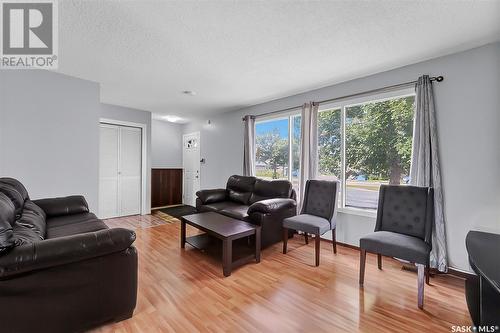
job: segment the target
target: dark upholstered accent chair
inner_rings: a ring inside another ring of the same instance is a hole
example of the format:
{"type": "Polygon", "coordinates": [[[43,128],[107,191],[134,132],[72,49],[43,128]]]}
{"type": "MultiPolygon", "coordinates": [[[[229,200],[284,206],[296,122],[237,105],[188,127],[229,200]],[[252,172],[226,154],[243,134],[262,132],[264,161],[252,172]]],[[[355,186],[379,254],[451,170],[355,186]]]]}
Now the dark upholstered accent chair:
{"type": "Polygon", "coordinates": [[[434,217],[434,197],[432,188],[424,187],[392,185],[382,185],[380,188],[379,199],[375,232],[360,239],[360,272],[359,283],[363,286],[366,255],[366,252],[376,253],[378,257],[378,268],[382,269],[382,255],[402,259],[416,264],[418,272],[418,307],[423,309],[424,269],[427,282],[429,284],[429,259],[431,248],[431,236],[434,217]]]}
{"type": "Polygon", "coordinates": [[[283,253],[286,254],[287,250],[287,243],[289,234],[288,229],[291,229],[304,232],[306,236],[306,244],[307,242],[307,234],[315,234],[315,265],[319,266],[320,244],[320,236],[330,230],[332,230],[333,251],[336,255],[336,234],[335,230],[336,226],[335,219],[337,208],[337,195],[339,187],[337,181],[308,180],[306,184],[303,205],[300,215],[295,216],[284,219],[283,224],[283,253]]]}

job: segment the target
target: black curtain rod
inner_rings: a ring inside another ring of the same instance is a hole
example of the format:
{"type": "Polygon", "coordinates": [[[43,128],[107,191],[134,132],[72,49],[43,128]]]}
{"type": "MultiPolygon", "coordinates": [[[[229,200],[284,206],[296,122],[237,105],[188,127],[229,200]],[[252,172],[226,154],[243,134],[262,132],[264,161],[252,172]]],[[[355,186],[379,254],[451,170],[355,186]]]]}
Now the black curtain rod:
{"type": "MultiPolygon", "coordinates": [[[[367,95],[379,92],[387,92],[392,91],[398,88],[401,88],[416,84],[418,80],[413,80],[415,81],[411,81],[399,84],[392,85],[353,94],[347,95],[342,96],[324,100],[315,103],[321,104],[332,102],[364,95],[367,95]]],[[[295,106],[261,114],[257,116],[250,116],[253,118],[270,115],[272,114],[281,113],[292,110],[297,109],[302,107],[302,105],[298,105],[300,106],[295,106]]],[[[430,80],[433,81],[440,82],[444,80],[444,76],[437,76],[435,77],[431,77],[430,80]]],[[[242,118],[243,122],[246,118],[242,118]]]]}

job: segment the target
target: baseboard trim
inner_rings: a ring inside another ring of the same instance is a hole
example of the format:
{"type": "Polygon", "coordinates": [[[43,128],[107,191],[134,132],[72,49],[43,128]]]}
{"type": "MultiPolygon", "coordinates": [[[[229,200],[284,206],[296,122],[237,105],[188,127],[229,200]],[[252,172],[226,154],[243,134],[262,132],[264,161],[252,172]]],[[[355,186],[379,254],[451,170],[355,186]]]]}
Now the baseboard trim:
{"type": "Polygon", "coordinates": [[[153,207],[152,206],[151,211],[154,211],[167,208],[175,207],[179,206],[183,206],[183,204],[175,204],[173,205],[169,205],[157,207],[153,207]]]}
{"type": "Polygon", "coordinates": [[[462,278],[466,279],[472,277],[473,277],[477,276],[473,273],[450,267],[448,269],[448,274],[456,276],[462,278]]]}
{"type": "MultiPolygon", "coordinates": [[[[436,269],[431,269],[431,274],[446,274],[451,275],[464,279],[475,276],[475,274],[465,271],[451,267],[449,267],[447,273],[444,273],[440,272],[436,269]]],[[[359,246],[358,246],[336,241],[337,245],[353,249],[358,251],[360,250],[359,246]]],[[[413,269],[403,263],[403,269],[413,271],[413,269]]],[[[321,238],[322,241],[325,241],[329,243],[333,243],[333,241],[329,239],[321,238]]],[[[416,272],[416,267],[414,271],[416,272]]]]}

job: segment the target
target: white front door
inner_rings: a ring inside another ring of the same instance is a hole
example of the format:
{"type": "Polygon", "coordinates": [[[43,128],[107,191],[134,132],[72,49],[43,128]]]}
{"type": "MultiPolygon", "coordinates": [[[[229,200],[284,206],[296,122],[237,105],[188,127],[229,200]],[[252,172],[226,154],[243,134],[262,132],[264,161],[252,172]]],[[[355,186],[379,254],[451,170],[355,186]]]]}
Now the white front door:
{"type": "Polygon", "coordinates": [[[200,132],[188,134],[183,135],[183,203],[187,205],[195,206],[196,200],[196,193],[200,188],[200,132]]]}
{"type": "Polygon", "coordinates": [[[140,214],[141,210],[141,200],[142,168],[141,164],[142,160],[142,130],[139,128],[106,124],[100,124],[100,165],[99,198],[99,218],[107,218],[131,215],[140,214]]]}

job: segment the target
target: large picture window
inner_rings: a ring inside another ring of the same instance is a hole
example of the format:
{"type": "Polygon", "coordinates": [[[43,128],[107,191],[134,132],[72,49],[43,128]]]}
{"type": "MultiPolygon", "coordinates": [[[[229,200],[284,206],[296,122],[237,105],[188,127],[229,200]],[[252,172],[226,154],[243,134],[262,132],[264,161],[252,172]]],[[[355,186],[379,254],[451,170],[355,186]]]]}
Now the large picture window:
{"type": "Polygon", "coordinates": [[[300,114],[292,114],[276,118],[258,121],[255,126],[256,144],[256,156],[255,173],[257,177],[267,179],[286,179],[292,182],[294,188],[298,190],[300,155],[300,138],[301,118],[300,114]]]}
{"type": "MultiPolygon", "coordinates": [[[[341,181],[339,203],[341,209],[362,209],[366,211],[375,211],[378,203],[378,193],[381,184],[407,184],[409,180],[413,130],[414,94],[411,89],[374,96],[369,96],[328,105],[321,105],[318,116],[318,179],[337,180],[341,181]]],[[[291,181],[295,190],[299,188],[300,148],[301,115],[298,112],[286,115],[256,121],[256,158],[255,173],[257,177],[268,179],[287,179],[291,181]]]]}
{"type": "Polygon", "coordinates": [[[405,184],[409,182],[409,172],[411,157],[413,121],[413,112],[414,94],[409,92],[400,92],[389,97],[377,98],[373,96],[356,101],[347,101],[335,105],[322,107],[318,116],[319,179],[338,179],[342,181],[340,201],[341,207],[373,210],[377,208],[379,188],[381,184],[405,184]]]}

